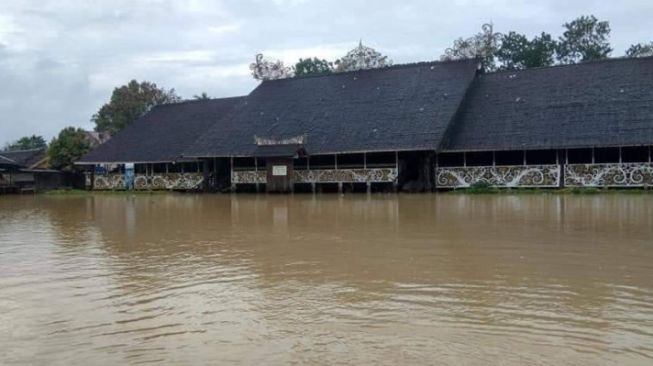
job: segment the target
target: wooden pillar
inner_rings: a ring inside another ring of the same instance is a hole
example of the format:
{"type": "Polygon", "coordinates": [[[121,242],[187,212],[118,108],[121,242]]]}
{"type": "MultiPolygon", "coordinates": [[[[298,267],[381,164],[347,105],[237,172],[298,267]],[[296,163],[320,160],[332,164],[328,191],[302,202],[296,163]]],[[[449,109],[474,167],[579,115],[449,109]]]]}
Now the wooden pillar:
{"type": "Polygon", "coordinates": [[[211,190],[215,191],[217,188],[217,181],[218,177],[217,172],[217,160],[216,158],[212,158],[213,162],[212,178],[212,184],[210,188],[211,190]]]}
{"type": "MultiPolygon", "coordinates": [[[[203,190],[204,192],[208,192],[210,187],[209,184],[209,161],[210,160],[207,159],[203,160],[203,190]]],[[[199,162],[198,164],[198,170],[199,168],[199,162]]],[[[166,168],[167,170],[167,166],[166,164],[166,168]]]]}
{"type": "MultiPolygon", "coordinates": [[[[91,182],[90,186],[90,190],[94,190],[95,178],[95,165],[91,165],[91,176],[90,180],[91,182]]],[[[649,159],[650,161],[650,157],[649,155],[649,159]]]]}
{"type": "Polygon", "coordinates": [[[559,180],[558,187],[560,188],[564,188],[565,173],[565,169],[566,165],[562,163],[562,162],[559,156],[560,150],[556,150],[556,163],[558,164],[559,172],[559,180]]]}
{"type": "Polygon", "coordinates": [[[437,191],[437,177],[439,165],[439,154],[436,152],[434,156],[435,160],[435,168],[433,174],[433,191],[437,191]]]}
{"type": "Polygon", "coordinates": [[[230,158],[230,178],[231,192],[236,192],[236,185],[233,180],[234,170],[233,171],[234,165],[234,159],[232,155],[230,158]]]}
{"type": "Polygon", "coordinates": [[[433,187],[432,180],[434,174],[433,173],[433,161],[432,163],[434,153],[432,152],[427,152],[425,158],[425,178],[424,176],[425,185],[424,190],[427,191],[432,191],[432,185],[433,187]]]}
{"type": "Polygon", "coordinates": [[[398,151],[395,151],[395,166],[397,173],[397,177],[393,183],[393,188],[394,192],[397,192],[398,190],[400,174],[398,160],[398,151]]]}
{"type": "MultiPolygon", "coordinates": [[[[258,180],[255,184],[255,188],[257,193],[261,192],[260,191],[260,186],[258,182],[258,180]]],[[[255,156],[255,172],[259,172],[258,171],[258,160],[255,156]]],[[[259,173],[255,173],[257,174],[259,173]]]]}

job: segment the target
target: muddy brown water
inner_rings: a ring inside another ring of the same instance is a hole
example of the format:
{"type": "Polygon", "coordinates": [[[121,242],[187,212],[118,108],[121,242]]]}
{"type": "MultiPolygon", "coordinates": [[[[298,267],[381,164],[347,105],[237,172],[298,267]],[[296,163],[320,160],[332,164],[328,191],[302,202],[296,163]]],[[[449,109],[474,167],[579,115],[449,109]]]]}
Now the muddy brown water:
{"type": "Polygon", "coordinates": [[[101,194],[76,196],[0,196],[0,364],[95,365],[138,364],[277,364],[602,365],[653,365],[653,195],[508,195],[486,196],[446,195],[260,195],[142,195],[101,194]]]}

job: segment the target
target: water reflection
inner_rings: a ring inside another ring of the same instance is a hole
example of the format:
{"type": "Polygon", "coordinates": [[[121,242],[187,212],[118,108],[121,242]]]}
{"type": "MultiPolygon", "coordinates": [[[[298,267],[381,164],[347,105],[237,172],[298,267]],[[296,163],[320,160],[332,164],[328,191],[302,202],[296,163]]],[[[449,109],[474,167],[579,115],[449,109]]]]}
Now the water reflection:
{"type": "Polygon", "coordinates": [[[214,362],[275,363],[362,363],[517,364],[549,362],[553,364],[649,364],[653,359],[653,196],[616,194],[595,196],[538,195],[500,196],[428,195],[269,196],[245,195],[123,195],[7,197],[0,198],[0,332],[0,358],[12,363],[126,363],[159,362],[184,364],[214,362]]]}

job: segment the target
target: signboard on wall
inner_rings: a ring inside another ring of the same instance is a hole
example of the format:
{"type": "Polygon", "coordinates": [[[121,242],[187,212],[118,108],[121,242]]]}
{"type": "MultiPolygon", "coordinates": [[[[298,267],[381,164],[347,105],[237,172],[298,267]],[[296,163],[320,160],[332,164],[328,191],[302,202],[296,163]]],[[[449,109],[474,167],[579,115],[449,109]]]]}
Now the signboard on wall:
{"type": "Polygon", "coordinates": [[[275,176],[286,176],[287,174],[287,166],[285,165],[273,165],[272,168],[272,175],[275,176]]]}

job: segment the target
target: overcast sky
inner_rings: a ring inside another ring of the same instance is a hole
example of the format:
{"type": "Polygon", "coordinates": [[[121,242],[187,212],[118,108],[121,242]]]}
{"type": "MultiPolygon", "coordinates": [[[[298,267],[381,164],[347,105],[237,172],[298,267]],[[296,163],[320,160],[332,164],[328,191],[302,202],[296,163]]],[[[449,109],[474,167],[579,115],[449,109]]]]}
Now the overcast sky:
{"type": "Polygon", "coordinates": [[[114,87],[124,84],[131,79],[152,81],[163,87],[173,88],[185,99],[205,91],[213,98],[246,94],[258,84],[250,77],[248,66],[258,51],[291,65],[300,57],[315,56],[335,60],[357,45],[359,39],[399,63],[434,60],[459,36],[468,36],[478,31],[482,23],[492,21],[499,32],[514,30],[531,35],[546,31],[557,37],[561,32],[561,24],[583,14],[595,14],[599,19],[611,21],[614,56],[620,56],[631,43],[653,41],[653,0],[594,1],[544,0],[531,1],[497,0],[473,1],[458,0],[436,1],[357,0],[335,1],[320,0],[220,1],[144,1],[130,0],[88,1],[0,0],[0,146],[24,135],[39,134],[50,140],[62,127],[75,126],[92,129],[90,118],[109,97],[114,87]]]}

